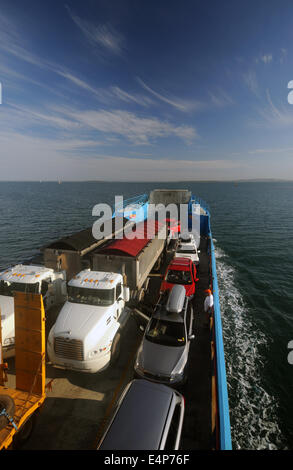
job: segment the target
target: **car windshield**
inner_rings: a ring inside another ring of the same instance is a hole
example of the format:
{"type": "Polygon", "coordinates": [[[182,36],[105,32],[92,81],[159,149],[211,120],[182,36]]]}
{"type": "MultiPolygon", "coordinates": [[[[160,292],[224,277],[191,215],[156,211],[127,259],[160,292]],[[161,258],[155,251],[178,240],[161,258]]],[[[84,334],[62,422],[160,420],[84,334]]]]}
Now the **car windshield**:
{"type": "Polygon", "coordinates": [[[190,236],[182,237],[181,235],[180,240],[180,241],[184,243],[188,243],[192,242],[192,240],[190,236]]]}
{"type": "Polygon", "coordinates": [[[179,247],[178,250],[180,253],[195,254],[196,254],[196,250],[191,248],[179,247]]]}
{"type": "Polygon", "coordinates": [[[73,303],[77,303],[90,305],[101,306],[108,306],[114,303],[114,289],[93,289],[83,288],[72,286],[68,286],[68,301],[73,303]]]}
{"type": "Polygon", "coordinates": [[[175,346],[175,347],[184,345],[186,341],[185,337],[185,333],[184,326],[183,322],[176,322],[158,319],[152,319],[146,332],[146,339],[151,342],[163,345],[170,346],[175,346]]]}
{"type": "Polygon", "coordinates": [[[12,282],[10,283],[9,281],[1,280],[0,283],[0,295],[9,296],[13,296],[14,291],[30,293],[39,293],[39,283],[24,283],[12,282]]]}
{"type": "Polygon", "coordinates": [[[175,284],[192,284],[192,280],[190,272],[188,271],[175,270],[169,269],[166,278],[166,282],[172,283],[175,284]]]}

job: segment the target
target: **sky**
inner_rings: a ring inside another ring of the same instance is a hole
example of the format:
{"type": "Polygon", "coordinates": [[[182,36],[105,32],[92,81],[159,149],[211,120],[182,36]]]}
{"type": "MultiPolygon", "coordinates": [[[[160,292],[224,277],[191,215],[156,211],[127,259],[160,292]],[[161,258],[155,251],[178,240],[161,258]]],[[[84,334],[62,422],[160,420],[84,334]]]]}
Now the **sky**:
{"type": "Polygon", "coordinates": [[[185,0],[181,2],[170,0],[92,0],[74,1],[0,0],[0,73],[1,93],[0,116],[0,181],[50,180],[77,181],[89,180],[128,181],[225,180],[270,178],[293,179],[293,101],[289,96],[293,81],[293,2],[285,0],[209,1],[185,0]]]}

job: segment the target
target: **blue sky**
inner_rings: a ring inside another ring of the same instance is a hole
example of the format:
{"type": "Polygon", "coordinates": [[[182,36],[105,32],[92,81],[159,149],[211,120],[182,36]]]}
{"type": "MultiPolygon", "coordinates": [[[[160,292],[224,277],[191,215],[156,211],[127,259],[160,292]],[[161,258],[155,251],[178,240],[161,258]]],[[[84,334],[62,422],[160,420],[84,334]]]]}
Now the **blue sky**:
{"type": "Polygon", "coordinates": [[[249,178],[293,178],[293,106],[288,101],[288,84],[293,78],[293,4],[289,1],[235,1],[211,2],[160,0],[153,1],[97,0],[40,2],[36,1],[2,0],[0,8],[0,81],[2,85],[2,103],[0,107],[0,180],[121,180],[125,181],[222,180],[249,178]]]}

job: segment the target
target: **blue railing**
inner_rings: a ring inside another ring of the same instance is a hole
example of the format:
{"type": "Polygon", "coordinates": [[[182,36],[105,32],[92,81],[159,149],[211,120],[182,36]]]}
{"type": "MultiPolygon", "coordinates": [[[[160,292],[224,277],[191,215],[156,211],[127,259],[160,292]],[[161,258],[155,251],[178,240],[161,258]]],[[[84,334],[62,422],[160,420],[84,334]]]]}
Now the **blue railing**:
{"type": "Polygon", "coordinates": [[[200,204],[200,206],[204,209],[209,212],[209,208],[208,204],[204,200],[197,196],[193,195],[192,196],[189,203],[190,205],[193,204],[200,204]]]}
{"type": "Polygon", "coordinates": [[[123,200],[123,204],[117,204],[116,209],[121,210],[129,205],[133,205],[135,204],[139,205],[143,205],[147,203],[148,201],[148,196],[147,194],[143,194],[141,195],[132,197],[132,198],[127,199],[123,200]]]}
{"type": "Polygon", "coordinates": [[[217,277],[215,255],[215,251],[209,222],[209,235],[211,243],[211,255],[212,267],[213,287],[214,307],[215,329],[216,352],[217,372],[217,385],[218,401],[219,413],[220,435],[220,450],[232,450],[231,433],[228,394],[225,362],[221,313],[220,308],[218,284],[217,277]]]}

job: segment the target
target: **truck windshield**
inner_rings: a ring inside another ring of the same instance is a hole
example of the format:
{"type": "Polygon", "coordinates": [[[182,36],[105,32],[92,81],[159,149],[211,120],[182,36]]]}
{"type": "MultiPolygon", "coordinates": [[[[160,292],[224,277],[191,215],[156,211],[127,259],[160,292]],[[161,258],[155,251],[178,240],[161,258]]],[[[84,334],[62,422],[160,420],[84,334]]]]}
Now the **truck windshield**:
{"type": "Polygon", "coordinates": [[[26,283],[13,282],[11,283],[7,281],[1,280],[0,283],[0,295],[9,296],[13,296],[14,291],[30,293],[39,293],[39,283],[28,284],[26,283]]]}
{"type": "Polygon", "coordinates": [[[192,282],[192,280],[191,275],[189,271],[184,271],[174,270],[170,269],[167,274],[166,278],[166,282],[172,283],[175,284],[191,284],[192,282]]]}
{"type": "Polygon", "coordinates": [[[152,342],[168,346],[173,346],[177,347],[183,346],[186,342],[184,327],[184,324],[181,322],[176,322],[158,319],[152,319],[147,330],[146,335],[146,339],[152,342]]]}
{"type": "Polygon", "coordinates": [[[101,306],[108,306],[113,304],[115,299],[114,292],[115,289],[93,289],[83,288],[72,286],[68,286],[68,301],[73,303],[77,303],[90,305],[101,306]]]}

